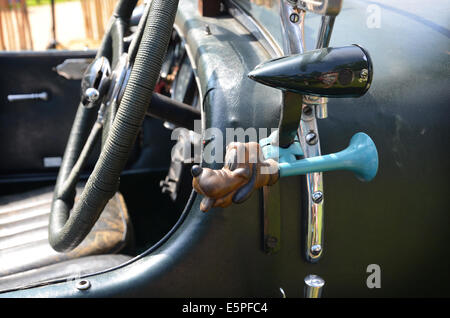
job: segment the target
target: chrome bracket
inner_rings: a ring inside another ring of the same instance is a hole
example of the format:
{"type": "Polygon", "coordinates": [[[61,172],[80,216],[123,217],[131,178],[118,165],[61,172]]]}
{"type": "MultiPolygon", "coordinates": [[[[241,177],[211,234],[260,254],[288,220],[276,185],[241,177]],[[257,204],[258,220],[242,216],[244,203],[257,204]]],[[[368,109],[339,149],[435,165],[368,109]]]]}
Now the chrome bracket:
{"type": "Polygon", "coordinates": [[[315,109],[315,114],[317,119],[324,119],[328,117],[328,111],[327,107],[328,99],[327,97],[321,97],[309,95],[305,95],[303,99],[303,103],[309,105],[314,109],[315,109]]]}
{"type": "MultiPolygon", "coordinates": [[[[322,173],[313,173],[302,176],[303,184],[306,184],[306,200],[304,200],[306,213],[306,240],[305,257],[308,262],[316,262],[320,257],[322,253],[322,246],[323,228],[322,224],[323,210],[323,190],[322,173]],[[313,195],[322,194],[322,199],[317,203],[312,199],[313,195]]],[[[285,34],[284,50],[285,54],[294,54],[303,53],[305,49],[304,36],[304,25],[305,11],[299,9],[294,1],[282,0],[280,4],[280,11],[283,29],[285,34]]],[[[321,155],[319,137],[316,116],[316,106],[310,104],[311,101],[317,102],[320,98],[304,96],[301,105],[297,105],[302,111],[301,118],[298,131],[298,135],[303,152],[304,159],[305,158],[321,155]]]]}
{"type": "MultiPolygon", "coordinates": [[[[306,209],[306,223],[305,256],[306,260],[313,263],[319,260],[323,251],[323,205],[324,201],[323,180],[323,175],[320,171],[316,173],[306,174],[304,177],[304,183],[306,187],[306,198],[305,203],[307,204],[306,209]]],[[[304,103],[302,109],[302,116],[298,133],[303,152],[305,158],[313,157],[321,155],[320,144],[316,115],[317,106],[306,103],[304,103]]]]}
{"type": "MultiPolygon", "coordinates": [[[[306,1],[282,0],[280,4],[280,11],[282,24],[285,37],[284,50],[286,54],[296,54],[305,52],[304,33],[304,24],[305,10],[322,15],[322,23],[319,31],[316,45],[316,49],[327,47],[329,44],[336,15],[340,12],[342,5],[342,0],[326,0],[321,2],[321,5],[317,5],[317,1],[306,1]]],[[[305,207],[306,215],[305,252],[304,250],[306,260],[313,263],[317,262],[321,257],[323,250],[323,219],[324,207],[323,174],[318,172],[307,174],[303,177],[306,193],[305,207]]],[[[305,158],[313,157],[321,155],[320,144],[317,119],[326,118],[328,114],[327,107],[328,98],[304,95],[303,97],[302,104],[298,106],[302,108],[302,115],[298,130],[298,134],[305,158]]]]}

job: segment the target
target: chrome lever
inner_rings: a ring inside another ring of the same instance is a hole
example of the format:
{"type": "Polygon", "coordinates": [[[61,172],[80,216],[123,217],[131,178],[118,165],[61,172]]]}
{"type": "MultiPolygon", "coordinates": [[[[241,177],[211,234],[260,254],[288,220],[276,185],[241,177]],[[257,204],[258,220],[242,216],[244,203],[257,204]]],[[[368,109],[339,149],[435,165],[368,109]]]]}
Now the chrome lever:
{"type": "MultiPolygon", "coordinates": [[[[333,30],[334,24],[335,19],[336,21],[336,16],[324,15],[322,18],[322,23],[320,27],[319,34],[317,37],[316,49],[320,49],[326,47],[330,44],[331,34],[333,30]]],[[[315,105],[316,117],[318,119],[324,119],[328,117],[328,98],[324,97],[310,96],[305,96],[305,100],[310,104],[315,105]]]]}
{"type": "MultiPolygon", "coordinates": [[[[316,49],[324,48],[329,46],[330,38],[331,40],[331,34],[334,26],[335,18],[337,17],[333,16],[326,15],[322,17],[322,21],[317,40],[316,49]]],[[[305,96],[305,100],[311,104],[315,105],[316,117],[318,119],[324,119],[328,117],[328,113],[327,106],[328,98],[324,97],[309,96],[305,96]]]]}
{"type": "Polygon", "coordinates": [[[48,99],[48,93],[46,92],[42,92],[40,93],[20,94],[12,94],[7,96],[8,101],[11,102],[17,101],[32,100],[40,100],[47,101],[48,99]]]}

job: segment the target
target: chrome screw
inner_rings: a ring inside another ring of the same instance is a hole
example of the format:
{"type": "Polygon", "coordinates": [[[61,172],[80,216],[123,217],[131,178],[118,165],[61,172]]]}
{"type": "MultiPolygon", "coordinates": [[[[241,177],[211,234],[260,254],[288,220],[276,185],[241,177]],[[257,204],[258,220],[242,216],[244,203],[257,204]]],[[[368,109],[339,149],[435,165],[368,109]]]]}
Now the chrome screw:
{"type": "Polygon", "coordinates": [[[318,140],[317,135],[315,132],[311,132],[307,134],[305,138],[306,142],[310,145],[312,145],[316,144],[318,140]]]}
{"type": "Polygon", "coordinates": [[[292,13],[289,18],[292,23],[298,23],[300,19],[299,15],[296,13],[292,13]]]}
{"type": "Polygon", "coordinates": [[[276,237],[270,236],[268,238],[267,236],[266,242],[266,246],[269,248],[275,248],[277,246],[278,240],[276,237]]]}
{"type": "Polygon", "coordinates": [[[303,108],[303,113],[307,116],[313,115],[312,114],[313,110],[312,109],[310,106],[307,106],[303,108]]]}
{"type": "Polygon", "coordinates": [[[311,248],[311,253],[314,255],[319,255],[322,250],[322,249],[321,245],[317,244],[318,245],[313,245],[311,248]]]}
{"type": "Polygon", "coordinates": [[[314,203],[318,203],[322,202],[323,198],[323,193],[321,191],[317,191],[312,194],[312,199],[314,203]]]}

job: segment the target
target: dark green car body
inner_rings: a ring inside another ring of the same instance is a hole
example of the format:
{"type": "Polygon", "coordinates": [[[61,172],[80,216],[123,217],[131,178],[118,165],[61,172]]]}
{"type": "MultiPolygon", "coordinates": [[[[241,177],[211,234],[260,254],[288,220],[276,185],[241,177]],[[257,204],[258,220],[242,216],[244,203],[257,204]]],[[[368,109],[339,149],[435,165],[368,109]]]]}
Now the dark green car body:
{"type": "MultiPolygon", "coordinates": [[[[81,291],[75,288],[73,281],[62,281],[52,284],[0,294],[5,297],[281,297],[280,286],[288,297],[303,297],[304,279],[308,274],[318,274],[326,280],[323,297],[435,297],[450,296],[447,286],[450,282],[449,226],[450,222],[448,188],[448,125],[450,32],[448,22],[448,4],[444,1],[434,1],[430,5],[414,0],[391,3],[387,1],[346,0],[336,21],[330,46],[361,45],[370,52],[374,67],[374,78],[369,92],[361,98],[330,99],[328,107],[329,117],[318,122],[323,154],[335,152],[345,148],[352,135],[361,131],[373,137],[379,153],[379,173],[371,183],[361,183],[349,172],[324,173],[325,222],[324,227],[324,252],[321,260],[313,265],[303,257],[304,215],[302,211],[302,188],[299,176],[280,180],[281,248],[277,253],[268,255],[264,250],[261,193],[254,194],[247,202],[224,209],[216,208],[206,214],[198,209],[202,197],[193,192],[177,223],[157,243],[130,262],[111,270],[86,277],[92,285],[89,290],[81,291]],[[370,264],[378,264],[381,270],[381,288],[369,288],[366,281],[370,274],[367,269],[370,264]],[[381,11],[380,27],[368,27],[372,4],[381,11]]],[[[198,15],[197,0],[181,0],[175,27],[187,44],[189,56],[194,67],[203,101],[202,119],[206,128],[215,127],[225,132],[226,128],[242,127],[277,128],[282,100],[281,92],[252,81],[246,76],[254,67],[272,57],[254,35],[228,13],[215,18],[205,18],[198,15]],[[207,24],[212,34],[204,33],[207,24]]],[[[255,5],[256,1],[235,1],[265,29],[281,47],[282,40],[277,1],[266,1],[266,5],[255,5]]],[[[305,34],[307,47],[312,48],[320,20],[319,16],[307,15],[305,34]]],[[[216,168],[221,165],[203,164],[216,168]]]]}

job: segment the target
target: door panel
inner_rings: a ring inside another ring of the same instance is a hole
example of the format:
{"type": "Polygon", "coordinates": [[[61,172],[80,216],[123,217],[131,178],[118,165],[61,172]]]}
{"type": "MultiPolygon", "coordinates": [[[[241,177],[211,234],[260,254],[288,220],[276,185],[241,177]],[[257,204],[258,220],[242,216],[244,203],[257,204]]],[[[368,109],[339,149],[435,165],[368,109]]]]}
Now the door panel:
{"type": "Polygon", "coordinates": [[[80,98],[80,80],[69,80],[57,74],[55,67],[67,59],[78,58],[91,58],[95,57],[95,51],[72,52],[68,51],[49,51],[45,52],[0,52],[0,144],[1,148],[0,165],[0,180],[17,174],[44,173],[55,172],[58,159],[47,159],[62,157],[69,133],[80,98]],[[45,91],[48,95],[48,101],[40,100],[8,101],[8,95],[17,94],[41,93],[45,91]]]}
{"type": "MultiPolygon", "coordinates": [[[[43,184],[47,185],[55,182],[59,167],[54,165],[62,158],[80,99],[80,80],[67,79],[56,72],[56,67],[68,59],[91,59],[95,57],[95,51],[47,51],[43,52],[0,52],[0,189],[0,194],[19,192],[25,186],[35,187],[43,184]],[[46,92],[48,96],[48,101],[40,100],[8,101],[8,94],[28,94],[46,92]]],[[[132,174],[153,171],[167,171],[171,161],[171,148],[174,143],[171,139],[171,130],[165,128],[160,120],[150,117],[146,117],[123,174],[132,174]]],[[[86,178],[97,160],[100,147],[98,142],[86,165],[82,179],[86,178]]]]}

